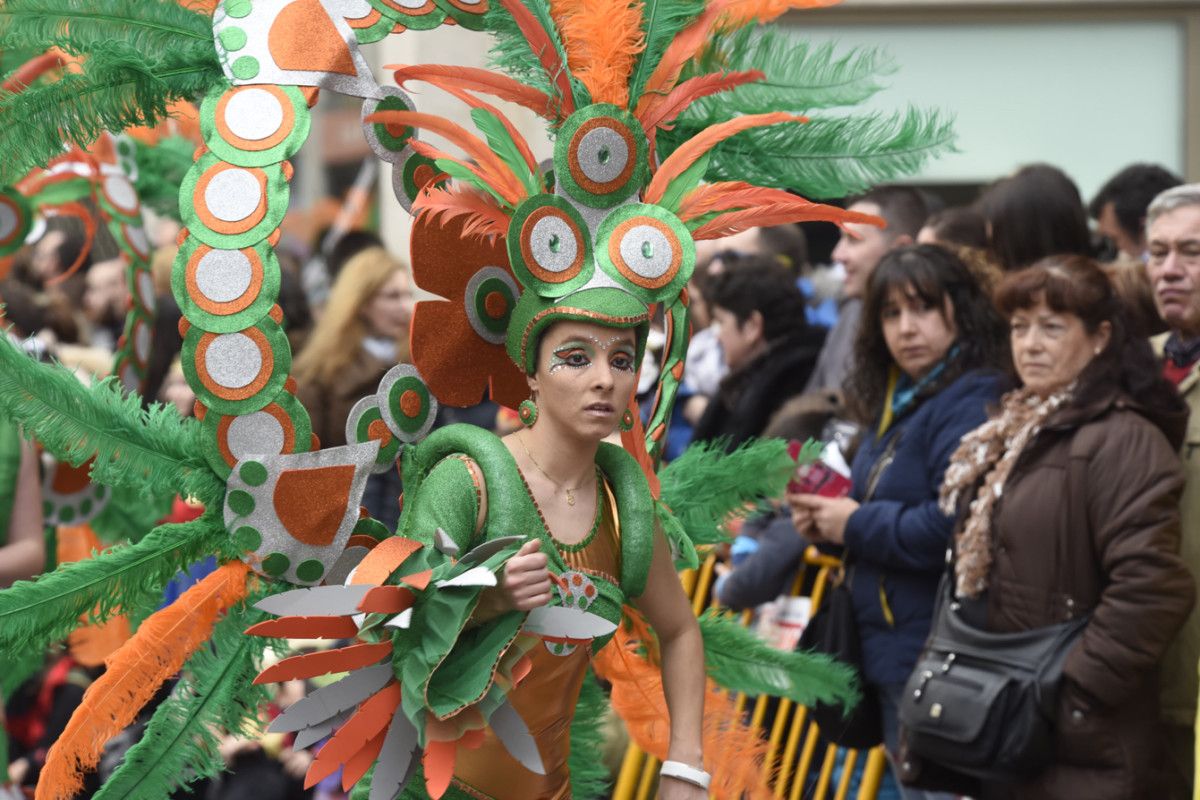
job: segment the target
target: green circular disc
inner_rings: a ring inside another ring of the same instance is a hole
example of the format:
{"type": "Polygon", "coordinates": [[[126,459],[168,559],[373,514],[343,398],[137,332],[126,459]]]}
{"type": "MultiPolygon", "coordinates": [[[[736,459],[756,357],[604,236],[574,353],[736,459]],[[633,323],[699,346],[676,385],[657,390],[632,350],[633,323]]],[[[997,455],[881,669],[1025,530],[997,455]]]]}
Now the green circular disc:
{"type": "Polygon", "coordinates": [[[256,528],[249,526],[240,526],[233,534],[235,542],[240,549],[247,551],[255,551],[262,545],[262,537],[260,532],[256,528]]]}
{"type": "Polygon", "coordinates": [[[290,560],[286,555],[279,553],[272,553],[263,560],[262,565],[263,570],[269,575],[278,576],[286,572],[290,566],[290,560]]]}
{"type": "Polygon", "coordinates": [[[612,104],[598,103],[586,106],[572,114],[562,125],[555,139],[554,168],[556,178],[568,195],[579,202],[595,208],[610,208],[619,204],[640,190],[649,179],[648,143],[640,122],[629,112],[612,104]]]}
{"type": "Polygon", "coordinates": [[[243,490],[234,490],[229,493],[226,502],[230,509],[236,514],[240,516],[245,516],[250,514],[254,511],[255,503],[253,496],[249,493],[243,490]]]}
{"type": "Polygon", "coordinates": [[[247,81],[251,80],[259,74],[260,70],[260,63],[254,56],[239,56],[233,63],[231,67],[231,71],[236,78],[240,80],[247,81]]]}
{"type": "Polygon", "coordinates": [[[515,211],[510,221],[506,242],[511,266],[517,279],[523,287],[543,297],[558,297],[581,288],[588,283],[594,272],[593,246],[588,227],[582,216],[566,198],[548,194],[539,194],[526,199],[515,211]]]}
{"type": "MultiPolygon", "coordinates": [[[[189,329],[184,339],[181,362],[185,377],[200,401],[212,412],[229,415],[244,415],[261,409],[281,394],[281,390],[288,377],[291,366],[291,351],[286,335],[273,319],[266,317],[244,333],[237,346],[244,347],[244,339],[249,339],[257,344],[255,331],[261,332],[270,354],[259,351],[259,368],[265,371],[267,364],[265,360],[270,355],[270,371],[265,381],[261,380],[261,372],[254,380],[262,385],[256,392],[240,399],[234,395],[245,394],[245,387],[235,390],[208,383],[215,378],[202,379],[198,371],[197,358],[201,341],[208,334],[196,327],[189,329]]],[[[209,345],[209,352],[218,345],[219,336],[235,336],[239,333],[216,335],[209,345]]],[[[301,444],[307,451],[307,441],[301,444]]]]}
{"type": "Polygon", "coordinates": [[[597,241],[604,243],[596,249],[596,260],[602,269],[621,286],[648,305],[671,300],[678,295],[692,275],[695,263],[695,243],[683,222],[665,207],[647,204],[630,204],[614,209],[601,223],[596,232],[597,241]],[[669,269],[660,273],[653,257],[671,254],[679,259],[674,274],[669,269]],[[623,258],[626,253],[633,261],[622,269],[614,259],[613,249],[623,258]],[[623,226],[629,230],[618,231],[623,226]]]}
{"type": "MultiPolygon", "coordinates": [[[[247,169],[261,169],[266,179],[266,209],[261,219],[253,225],[236,233],[221,233],[208,227],[195,207],[198,185],[202,177],[220,164],[231,163],[216,154],[215,150],[203,154],[188,171],[180,188],[179,203],[181,220],[191,236],[210,247],[222,249],[238,249],[252,247],[267,239],[280,225],[287,211],[290,198],[290,186],[281,163],[275,163],[257,166],[244,164],[236,166],[247,169]]],[[[208,192],[201,192],[205,197],[208,192]]]]}
{"type": "MultiPolygon", "coordinates": [[[[237,143],[228,141],[221,134],[222,130],[228,130],[228,126],[219,126],[216,118],[221,99],[228,94],[239,90],[231,86],[223,91],[214,91],[205,96],[200,108],[200,122],[202,135],[209,150],[225,162],[244,167],[262,167],[278,163],[292,157],[300,148],[309,135],[311,124],[311,114],[304,96],[296,86],[276,86],[283,93],[289,106],[284,112],[290,112],[291,128],[277,144],[262,150],[243,150],[237,143]]],[[[274,96],[262,99],[273,104],[278,100],[274,96]]],[[[235,66],[247,56],[235,60],[235,66]]],[[[284,113],[281,118],[286,119],[289,115],[284,113]]],[[[225,29],[224,34],[233,29],[225,29]]]]}
{"type": "Polygon", "coordinates": [[[314,582],[320,579],[324,575],[325,571],[324,565],[319,560],[306,560],[297,566],[296,571],[296,576],[301,580],[307,582],[314,582]]]}
{"type": "Polygon", "coordinates": [[[240,468],[239,473],[242,480],[247,484],[251,486],[259,486],[266,482],[268,478],[268,472],[266,468],[262,463],[254,461],[244,463],[240,468]]]}

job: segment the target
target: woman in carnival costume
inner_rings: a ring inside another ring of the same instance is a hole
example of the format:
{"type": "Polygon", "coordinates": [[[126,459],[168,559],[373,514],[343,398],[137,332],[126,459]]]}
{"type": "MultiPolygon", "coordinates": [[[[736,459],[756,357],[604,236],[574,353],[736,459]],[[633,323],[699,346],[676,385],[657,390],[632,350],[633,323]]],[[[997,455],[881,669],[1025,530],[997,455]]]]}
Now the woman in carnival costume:
{"type": "Polygon", "coordinates": [[[357,798],[587,798],[605,793],[594,759],[602,700],[588,666],[612,684],[610,701],[641,748],[664,761],[663,796],[771,797],[761,760],[766,748],[725,691],[854,702],[843,672],[819,657],[770,651],[732,621],[707,613],[698,620],[704,658],[673,569],[697,565],[696,546],[725,540],[719,523],[753,497],[780,493],[792,468],[782,442],[766,443],[723,457],[701,448],[656,471],[687,344],[687,285],[695,242],[758,226],[805,220],[879,221],[807,201],[780,187],[838,197],[910,170],[951,140],[937,114],[816,120],[773,110],[833,107],[862,100],[887,65],[871,53],[849,62],[747,27],[823,0],[674,0],[655,3],[436,0],[423,6],[326,2],[225,0],[211,16],[167,3],[110,2],[105,15],[8,0],[0,35],[58,45],[81,58],[80,70],[0,104],[12,124],[29,123],[12,163],[54,155],[41,144],[48,129],[74,140],[159,118],[169,100],[200,95],[203,148],[181,186],[182,239],[172,284],[184,316],[183,370],[198,399],[196,421],[122,397],[111,383],[89,390],[0,346],[0,407],[74,463],[91,459],[94,479],[141,490],[178,492],[204,503],[205,515],[0,593],[0,645],[35,649],[68,633],[83,615],[103,620],[120,609],[143,620],[97,681],[48,757],[37,798],[70,798],[108,740],[182,667],[182,679],[97,799],[167,796],[176,785],[216,771],[214,730],[242,730],[264,700],[263,682],[347,673],[290,708],[273,724],[303,747],[327,738],[307,774],[312,784],[338,771],[357,798]],[[304,140],[317,87],[364,97],[364,131],[375,152],[392,163],[397,196],[417,213],[411,261],[416,285],[445,299],[421,302],[414,311],[411,365],[397,365],[350,414],[346,447],[319,449],[289,377],[290,353],[279,326],[274,234],[287,208],[288,159],[304,140]],[[448,21],[494,34],[502,74],[462,67],[402,66],[396,82],[425,81],[465,101],[480,135],[416,110],[404,91],[378,87],[356,47],[400,27],[416,32],[448,21]],[[460,425],[429,434],[437,402],[469,406],[487,392],[531,425],[505,441],[460,425]],[[653,307],[661,307],[669,333],[654,404],[644,431],[630,398],[653,307]],[[367,474],[400,459],[407,493],[396,533],[357,512],[367,474]],[[536,111],[556,134],[552,169],[540,167],[510,121],[478,95],[498,96],[536,111]],[[262,637],[352,639],[345,647],[287,658],[260,672],[262,637]],[[208,553],[221,565],[170,606],[148,615],[174,571],[208,553]],[[416,130],[437,132],[468,155],[459,159],[417,139],[416,130]],[[620,421],[625,449],[601,442],[620,421]]]}

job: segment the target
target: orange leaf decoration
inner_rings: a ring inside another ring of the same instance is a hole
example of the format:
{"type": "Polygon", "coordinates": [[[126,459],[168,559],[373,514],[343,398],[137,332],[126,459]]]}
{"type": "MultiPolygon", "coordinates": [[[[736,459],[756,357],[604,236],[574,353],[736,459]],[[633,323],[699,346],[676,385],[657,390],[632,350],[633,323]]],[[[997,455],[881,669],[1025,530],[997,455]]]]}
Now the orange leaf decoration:
{"type": "Polygon", "coordinates": [[[393,647],[389,641],[375,644],[357,644],[342,648],[294,656],[283,660],[261,672],[254,680],[254,684],[259,684],[289,680],[311,678],[334,672],[344,672],[372,665],[391,655],[393,647]]]}
{"type": "Polygon", "coordinates": [[[248,566],[238,560],[222,566],[189,589],[174,603],[149,617],[128,642],[109,659],[107,671],[88,688],[62,734],[49,751],[36,792],[36,800],[70,800],[83,788],[83,773],[96,767],[105,743],[133,721],[140,710],[154,695],[163,682],[176,673],[191,654],[208,640],[218,615],[245,597],[248,566]]]}
{"type": "Polygon", "coordinates": [[[392,586],[379,586],[369,591],[359,605],[359,610],[366,613],[397,614],[412,606],[415,596],[411,591],[402,587],[392,586]]]}
{"type": "Polygon", "coordinates": [[[305,788],[310,788],[353,759],[359,751],[369,746],[374,738],[382,731],[386,731],[401,701],[401,688],[399,683],[392,681],[360,705],[357,710],[333,735],[317,754],[306,775],[305,788]]]}
{"type": "Polygon", "coordinates": [[[422,543],[405,537],[397,536],[382,541],[363,558],[355,569],[352,585],[383,585],[393,572],[401,566],[406,559],[423,547],[422,543]]]}
{"type": "Polygon", "coordinates": [[[431,741],[426,744],[422,757],[422,763],[424,768],[427,792],[432,800],[439,800],[448,788],[452,777],[456,759],[457,745],[456,741],[431,741]]]}
{"type": "Polygon", "coordinates": [[[251,626],[244,631],[246,635],[286,638],[310,638],[333,639],[354,638],[359,631],[351,618],[340,616],[290,616],[261,622],[251,626]]]}

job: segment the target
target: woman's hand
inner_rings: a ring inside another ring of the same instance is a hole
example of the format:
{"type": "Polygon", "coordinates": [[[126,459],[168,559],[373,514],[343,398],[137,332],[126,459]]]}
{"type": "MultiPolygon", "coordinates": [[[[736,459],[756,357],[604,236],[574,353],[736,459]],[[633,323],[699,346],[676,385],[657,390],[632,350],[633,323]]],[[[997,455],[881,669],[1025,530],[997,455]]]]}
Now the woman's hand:
{"type": "Polygon", "coordinates": [[[804,500],[812,495],[805,493],[798,493],[788,492],[785,497],[791,513],[791,520],[794,528],[799,535],[812,538],[813,534],[812,530],[813,520],[811,510],[804,500]]]}
{"type": "Polygon", "coordinates": [[[797,521],[807,522],[810,536],[815,539],[832,544],[843,545],[846,526],[850,515],[861,506],[857,501],[847,497],[829,498],[811,494],[788,494],[788,501],[792,508],[793,522],[799,532],[806,532],[797,521]]]}
{"type": "Polygon", "coordinates": [[[671,777],[660,777],[659,796],[660,800],[707,800],[708,794],[705,790],[693,784],[671,777]]]}
{"type": "Polygon", "coordinates": [[[546,555],[540,552],[541,542],[536,538],[523,545],[519,551],[506,563],[499,589],[508,610],[527,611],[546,605],[551,601],[552,584],[546,555]]]}

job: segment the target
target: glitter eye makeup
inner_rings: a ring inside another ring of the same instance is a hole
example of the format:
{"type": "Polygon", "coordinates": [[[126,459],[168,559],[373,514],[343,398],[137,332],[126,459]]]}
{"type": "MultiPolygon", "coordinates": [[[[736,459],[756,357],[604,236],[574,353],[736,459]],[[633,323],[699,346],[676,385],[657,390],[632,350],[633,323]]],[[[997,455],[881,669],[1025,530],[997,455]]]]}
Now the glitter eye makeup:
{"type": "Polygon", "coordinates": [[[595,351],[586,342],[578,340],[572,340],[564,343],[551,354],[548,372],[552,374],[562,368],[582,369],[590,364],[595,355],[595,351]]]}

